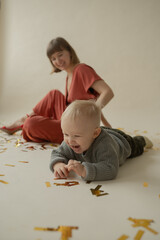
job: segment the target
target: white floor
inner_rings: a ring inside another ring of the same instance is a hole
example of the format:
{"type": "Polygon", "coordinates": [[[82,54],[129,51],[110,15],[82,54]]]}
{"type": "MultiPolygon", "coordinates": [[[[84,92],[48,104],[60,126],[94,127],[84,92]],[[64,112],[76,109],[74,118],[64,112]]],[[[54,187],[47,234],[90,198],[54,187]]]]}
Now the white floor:
{"type": "Polygon", "coordinates": [[[0,131],[0,179],[8,183],[0,182],[0,240],[56,240],[61,239],[65,240],[69,239],[78,240],[112,240],[125,239],[160,240],[160,128],[158,131],[156,126],[153,126],[154,130],[152,132],[147,129],[136,130],[130,129],[132,134],[138,134],[145,135],[151,138],[154,144],[153,149],[146,152],[141,156],[128,161],[125,165],[120,168],[117,179],[105,182],[95,182],[87,183],[73,175],[70,178],[71,181],[76,181],[80,184],[73,186],[57,186],[53,183],[64,183],[69,180],[54,180],[54,177],[49,168],[50,153],[55,146],[32,143],[28,143],[23,140],[19,132],[11,137],[0,131]],[[157,234],[144,227],[133,227],[132,222],[127,219],[130,217],[136,219],[151,219],[154,221],[148,226],[159,234],[157,234]],[[102,185],[100,190],[110,194],[98,197],[92,194],[90,188],[95,189],[97,185],[102,185]],[[71,229],[72,237],[67,232],[67,228],[58,228],[58,226],[76,227],[79,229],[71,229]],[[141,238],[136,235],[139,230],[143,230],[144,234],[141,238]],[[40,231],[33,229],[36,227],[42,227],[45,231],[40,231]],[[55,228],[55,231],[47,231],[46,228],[55,228]],[[50,182],[51,187],[46,187],[46,182],[50,182]],[[144,186],[145,182],[149,186],[144,186]]]}

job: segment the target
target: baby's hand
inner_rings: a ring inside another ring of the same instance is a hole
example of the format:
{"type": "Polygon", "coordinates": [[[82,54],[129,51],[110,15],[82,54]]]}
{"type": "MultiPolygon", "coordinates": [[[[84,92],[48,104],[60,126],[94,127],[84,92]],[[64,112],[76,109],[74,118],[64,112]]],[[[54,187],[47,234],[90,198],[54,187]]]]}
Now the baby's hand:
{"type": "Polygon", "coordinates": [[[59,162],[57,163],[53,166],[54,172],[55,177],[58,178],[67,178],[69,173],[68,169],[66,168],[66,164],[62,163],[63,162],[59,162]]]}
{"type": "Polygon", "coordinates": [[[86,172],[85,168],[79,161],[73,160],[69,160],[68,165],[67,163],[66,167],[70,173],[71,169],[72,170],[78,175],[82,177],[85,177],[86,176],[86,172]]]}

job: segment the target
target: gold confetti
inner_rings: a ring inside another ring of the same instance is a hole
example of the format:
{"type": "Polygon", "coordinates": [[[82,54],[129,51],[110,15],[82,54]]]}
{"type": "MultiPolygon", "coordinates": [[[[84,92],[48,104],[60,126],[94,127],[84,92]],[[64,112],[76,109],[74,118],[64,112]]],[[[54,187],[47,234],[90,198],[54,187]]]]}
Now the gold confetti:
{"type": "Polygon", "coordinates": [[[51,186],[50,182],[45,182],[46,186],[47,187],[51,187],[51,186]]]}
{"type": "Polygon", "coordinates": [[[124,131],[124,128],[119,128],[121,127],[117,128],[119,130],[124,131]]]}
{"type": "Polygon", "coordinates": [[[2,148],[1,150],[0,148],[0,153],[2,153],[6,151],[8,149],[6,148],[2,148]]]}
{"type": "Polygon", "coordinates": [[[19,138],[16,142],[16,147],[18,147],[22,144],[20,144],[20,140],[19,138]]]}
{"type": "Polygon", "coordinates": [[[89,184],[93,181],[86,181],[86,184],[89,184]]]}
{"type": "Polygon", "coordinates": [[[39,231],[56,231],[61,232],[61,240],[69,240],[67,239],[72,237],[72,230],[74,229],[78,229],[78,227],[66,226],[58,226],[58,228],[47,228],[39,227],[35,227],[34,230],[39,231]]]}
{"type": "Polygon", "coordinates": [[[20,161],[18,162],[25,163],[30,163],[27,161],[20,161]]]}
{"type": "Polygon", "coordinates": [[[54,178],[54,180],[63,180],[68,178],[54,178]]]}
{"type": "Polygon", "coordinates": [[[34,150],[36,150],[34,146],[28,146],[27,149],[29,149],[33,151],[34,150]]]}
{"type": "Polygon", "coordinates": [[[116,240],[125,240],[129,238],[130,237],[126,235],[122,235],[121,237],[116,240]]]}
{"type": "Polygon", "coordinates": [[[0,174],[0,176],[6,176],[4,174],[0,174]]]}
{"type": "Polygon", "coordinates": [[[15,165],[9,164],[5,164],[5,166],[15,167],[15,165]]]}
{"type": "Polygon", "coordinates": [[[143,185],[144,187],[148,187],[148,183],[146,182],[144,182],[143,185]]]}
{"type": "Polygon", "coordinates": [[[46,149],[45,144],[42,144],[40,149],[42,150],[46,150],[47,148],[46,149]]]}
{"type": "Polygon", "coordinates": [[[98,186],[94,189],[90,189],[93,195],[96,195],[97,197],[102,196],[110,194],[108,193],[103,193],[103,194],[101,193],[105,191],[99,190],[100,189],[102,185],[96,185],[98,186]]]}
{"type": "Polygon", "coordinates": [[[158,234],[159,233],[149,227],[149,225],[153,222],[155,222],[153,220],[141,219],[134,219],[130,217],[130,218],[127,219],[131,221],[135,224],[132,224],[133,227],[139,227],[139,226],[143,227],[148,230],[154,234],[158,234]]]}
{"type": "Polygon", "coordinates": [[[149,132],[145,130],[144,132],[143,130],[143,133],[147,133],[149,132]]]}
{"type": "Polygon", "coordinates": [[[8,184],[8,182],[1,180],[0,181],[1,183],[8,184]]]}
{"type": "Polygon", "coordinates": [[[72,186],[77,185],[80,183],[76,181],[67,181],[64,183],[54,183],[54,185],[59,186],[72,186]]]}
{"type": "Polygon", "coordinates": [[[141,240],[142,236],[143,236],[144,232],[143,230],[139,230],[134,238],[134,240],[141,240]]]}
{"type": "Polygon", "coordinates": [[[159,149],[160,148],[154,147],[152,147],[152,150],[158,151],[159,149]]]}

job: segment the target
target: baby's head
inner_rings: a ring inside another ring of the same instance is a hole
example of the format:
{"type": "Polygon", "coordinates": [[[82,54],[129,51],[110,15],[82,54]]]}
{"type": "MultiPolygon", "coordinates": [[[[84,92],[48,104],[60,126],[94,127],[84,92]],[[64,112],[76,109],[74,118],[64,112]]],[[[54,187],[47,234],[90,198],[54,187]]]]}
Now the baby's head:
{"type": "Polygon", "coordinates": [[[100,126],[101,112],[100,108],[98,107],[94,101],[86,100],[76,100],[69,105],[63,113],[61,119],[61,126],[63,133],[64,137],[64,141],[77,153],[82,153],[86,151],[91,145],[95,138],[100,134],[101,130],[100,126]]]}

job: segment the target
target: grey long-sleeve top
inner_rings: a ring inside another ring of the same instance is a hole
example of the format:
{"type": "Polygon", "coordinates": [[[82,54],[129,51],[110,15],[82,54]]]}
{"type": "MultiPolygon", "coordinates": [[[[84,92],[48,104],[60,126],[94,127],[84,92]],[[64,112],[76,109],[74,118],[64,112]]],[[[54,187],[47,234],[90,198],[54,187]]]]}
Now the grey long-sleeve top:
{"type": "Polygon", "coordinates": [[[51,156],[50,168],[53,172],[53,165],[58,162],[62,162],[67,164],[70,159],[76,160],[81,162],[84,166],[86,170],[86,177],[82,179],[89,181],[110,180],[116,178],[118,172],[119,166],[123,164],[127,158],[131,153],[131,148],[127,140],[123,136],[111,129],[106,129],[108,128],[101,127],[101,134],[97,137],[89,148],[85,153],[79,154],[76,153],[63,141],[61,145],[56,149],[52,151],[51,156]]]}

